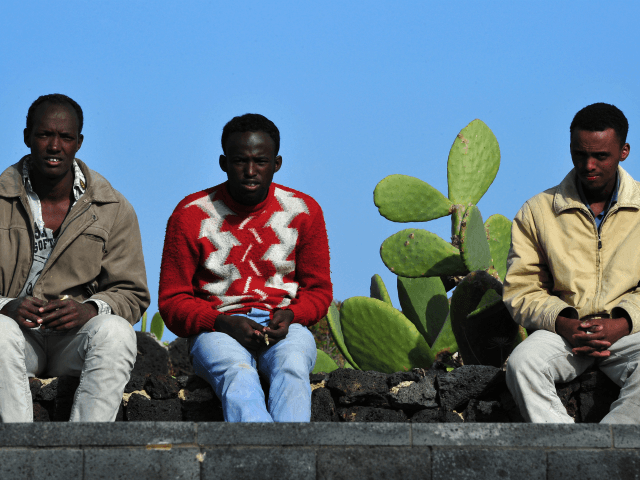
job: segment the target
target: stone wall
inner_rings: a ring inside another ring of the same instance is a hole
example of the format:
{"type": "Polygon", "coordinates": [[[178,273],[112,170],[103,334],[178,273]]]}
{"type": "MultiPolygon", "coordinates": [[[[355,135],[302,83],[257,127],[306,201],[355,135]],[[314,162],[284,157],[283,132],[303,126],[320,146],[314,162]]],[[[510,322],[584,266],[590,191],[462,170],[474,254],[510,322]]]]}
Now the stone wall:
{"type": "Polygon", "coordinates": [[[52,480],[87,479],[163,479],[304,479],[355,479],[378,478],[391,480],[480,479],[574,480],[639,478],[640,472],[640,426],[579,424],[571,425],[491,424],[357,423],[247,424],[172,422],[140,422],[134,423],[80,424],[62,423],[0,424],[0,478],[17,479],[47,478],[52,480]]]}
{"type": "MultiPolygon", "coordinates": [[[[504,372],[498,368],[486,366],[463,366],[448,372],[443,364],[435,363],[430,370],[417,369],[412,371],[389,374],[342,369],[326,374],[312,374],[312,422],[397,422],[432,423],[523,422],[504,380],[504,372]]],[[[223,420],[220,402],[206,382],[194,375],[188,359],[186,341],[180,338],[167,347],[156,341],[151,335],[138,333],[138,358],[130,380],[126,387],[117,421],[172,421],[219,422],[223,420]]],[[[557,385],[557,390],[569,414],[578,422],[598,422],[608,412],[611,402],[617,398],[620,389],[598,370],[591,370],[569,384],[557,385]]],[[[35,421],[63,421],[68,420],[78,378],[61,377],[56,379],[32,379],[31,387],[35,421]]],[[[266,382],[262,388],[268,389],[266,382]]]]}

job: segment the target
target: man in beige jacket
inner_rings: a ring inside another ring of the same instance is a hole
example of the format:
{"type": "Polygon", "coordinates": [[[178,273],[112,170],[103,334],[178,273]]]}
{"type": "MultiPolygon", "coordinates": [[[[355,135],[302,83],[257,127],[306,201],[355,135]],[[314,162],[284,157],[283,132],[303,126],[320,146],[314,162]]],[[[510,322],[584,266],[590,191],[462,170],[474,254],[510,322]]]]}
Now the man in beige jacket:
{"type": "Polygon", "coordinates": [[[0,177],[0,419],[4,422],[29,422],[34,419],[28,377],[69,375],[81,377],[71,412],[71,421],[113,421],[117,414],[123,392],[136,358],[136,338],[132,327],[150,304],[138,222],[132,205],[101,176],[74,157],[82,144],[83,115],[79,104],[64,95],[55,94],[39,97],[28,110],[24,141],[31,153],[4,171],[0,177]]]}
{"type": "Polygon", "coordinates": [[[622,389],[603,423],[640,423],[640,372],[638,365],[640,348],[640,185],[618,165],[629,156],[630,147],[626,140],[629,122],[616,106],[600,103],[586,107],[576,114],[571,124],[570,150],[574,168],[559,185],[541,193],[526,202],[513,221],[512,240],[504,289],[504,301],[516,322],[534,332],[514,350],[507,364],[507,383],[525,419],[532,422],[573,423],[555,392],[554,382],[568,382],[594,363],[622,389]]]}

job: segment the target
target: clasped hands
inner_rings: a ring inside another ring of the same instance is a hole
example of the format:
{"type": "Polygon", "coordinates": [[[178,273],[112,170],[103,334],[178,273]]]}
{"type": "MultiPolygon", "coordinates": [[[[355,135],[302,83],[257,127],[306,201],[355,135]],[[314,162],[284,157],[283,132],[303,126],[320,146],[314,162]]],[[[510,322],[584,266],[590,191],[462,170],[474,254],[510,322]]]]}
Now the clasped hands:
{"type": "Polygon", "coordinates": [[[294,318],[293,312],[289,310],[275,310],[273,317],[267,326],[261,325],[249,318],[244,316],[239,316],[219,315],[215,321],[215,330],[222,333],[226,333],[237,341],[248,350],[253,351],[257,351],[272,346],[282,340],[287,336],[289,327],[294,318]],[[268,335],[269,345],[265,343],[265,335],[268,335]]]}
{"type": "Polygon", "coordinates": [[[59,331],[64,331],[83,326],[98,313],[97,307],[93,302],[81,303],[71,299],[62,299],[47,301],[28,296],[15,299],[8,303],[1,309],[0,313],[14,319],[22,328],[37,328],[41,327],[59,331]]]}
{"type": "Polygon", "coordinates": [[[574,354],[591,356],[598,358],[604,358],[610,356],[611,352],[608,349],[621,338],[630,333],[630,323],[625,317],[581,320],[562,316],[558,316],[555,324],[556,332],[566,339],[574,348],[572,350],[574,354]]]}

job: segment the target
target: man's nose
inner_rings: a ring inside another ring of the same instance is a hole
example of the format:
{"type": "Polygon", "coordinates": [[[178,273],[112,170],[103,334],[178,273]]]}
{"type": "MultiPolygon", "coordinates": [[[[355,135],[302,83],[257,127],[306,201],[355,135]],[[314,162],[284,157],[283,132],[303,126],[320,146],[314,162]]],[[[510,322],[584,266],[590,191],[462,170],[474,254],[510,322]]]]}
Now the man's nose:
{"type": "Polygon", "coordinates": [[[248,161],[246,164],[245,171],[245,175],[250,176],[255,176],[256,174],[256,163],[252,161],[248,161]]]}
{"type": "Polygon", "coordinates": [[[597,161],[594,157],[591,156],[587,158],[586,164],[585,166],[587,171],[592,171],[596,169],[596,165],[597,161]]]}
{"type": "Polygon", "coordinates": [[[60,149],[60,139],[57,135],[53,135],[52,137],[51,135],[48,145],[48,149],[54,151],[59,151],[60,149]]]}

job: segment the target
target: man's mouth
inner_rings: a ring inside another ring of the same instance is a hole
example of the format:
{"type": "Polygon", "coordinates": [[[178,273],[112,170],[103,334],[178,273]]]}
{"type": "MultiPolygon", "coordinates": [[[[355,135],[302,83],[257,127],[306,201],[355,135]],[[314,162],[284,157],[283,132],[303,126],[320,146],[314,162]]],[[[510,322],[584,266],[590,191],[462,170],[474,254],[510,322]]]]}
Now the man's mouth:
{"type": "Polygon", "coordinates": [[[241,185],[243,185],[243,187],[249,190],[253,190],[257,189],[260,185],[260,183],[258,182],[245,182],[241,185]]]}
{"type": "Polygon", "coordinates": [[[48,157],[44,159],[47,163],[54,164],[58,164],[62,162],[62,159],[53,157],[48,157]]]}

